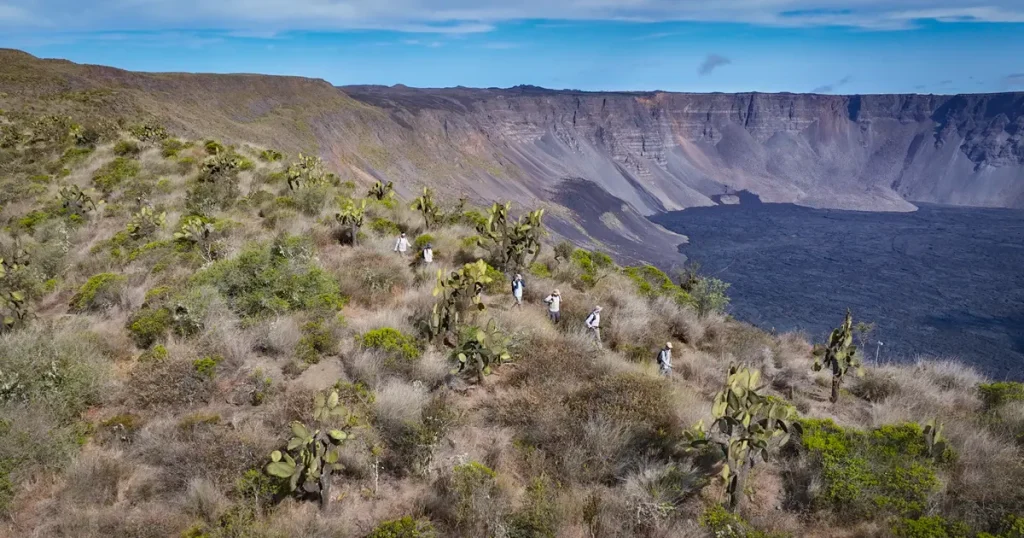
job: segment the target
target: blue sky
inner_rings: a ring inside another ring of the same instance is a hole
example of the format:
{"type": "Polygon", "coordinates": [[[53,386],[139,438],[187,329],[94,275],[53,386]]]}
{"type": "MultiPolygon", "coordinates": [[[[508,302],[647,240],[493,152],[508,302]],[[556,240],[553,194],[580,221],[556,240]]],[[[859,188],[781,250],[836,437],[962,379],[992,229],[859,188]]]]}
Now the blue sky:
{"type": "Polygon", "coordinates": [[[0,0],[0,46],[23,49],[35,55],[149,71],[252,72],[320,77],[337,84],[404,84],[412,86],[510,86],[521,84],[592,90],[777,91],[840,93],[949,93],[1024,90],[1024,0],[518,0],[121,0],[0,0]]]}

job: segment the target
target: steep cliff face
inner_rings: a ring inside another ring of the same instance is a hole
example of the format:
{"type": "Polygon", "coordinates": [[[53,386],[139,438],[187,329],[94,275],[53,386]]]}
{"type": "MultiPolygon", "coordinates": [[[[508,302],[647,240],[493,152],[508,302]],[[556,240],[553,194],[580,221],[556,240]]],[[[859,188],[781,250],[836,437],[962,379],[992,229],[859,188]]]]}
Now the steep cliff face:
{"type": "Polygon", "coordinates": [[[522,171],[523,183],[539,188],[571,176],[590,180],[647,214],[711,203],[711,196],[735,190],[748,190],[771,202],[793,202],[811,206],[875,210],[911,210],[915,201],[963,205],[1020,207],[1024,202],[1024,94],[952,96],[906,95],[834,96],[803,94],[717,94],[556,92],[533,88],[494,90],[347,87],[342,90],[354,98],[386,111],[395,121],[427,137],[432,129],[443,129],[443,140],[456,145],[477,145],[483,140],[522,171]]]}
{"type": "Polygon", "coordinates": [[[321,80],[253,75],[150,74],[36,58],[18,51],[0,50],[0,109],[71,112],[87,110],[108,118],[154,117],[181,134],[265,145],[288,152],[317,151],[345,178],[361,182],[394,180],[400,193],[408,195],[428,184],[447,196],[467,196],[477,201],[508,199],[526,205],[547,204],[555,231],[582,244],[604,243],[631,257],[657,259],[683,239],[642,218],[665,211],[712,204],[715,196],[745,189],[770,202],[789,202],[818,207],[900,211],[914,210],[914,202],[1024,208],[1024,93],[950,96],[912,95],[832,96],[805,94],[594,93],[523,87],[508,89],[422,89],[370,86],[334,87],[321,80]]]}

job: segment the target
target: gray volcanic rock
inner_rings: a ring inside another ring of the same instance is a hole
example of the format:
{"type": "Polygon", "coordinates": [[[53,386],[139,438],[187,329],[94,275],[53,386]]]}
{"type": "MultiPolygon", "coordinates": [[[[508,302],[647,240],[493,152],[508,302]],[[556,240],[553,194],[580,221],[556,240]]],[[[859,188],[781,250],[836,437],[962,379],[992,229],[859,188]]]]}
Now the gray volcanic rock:
{"type": "Polygon", "coordinates": [[[528,86],[509,89],[423,89],[358,86],[341,88],[351,97],[387,111],[392,118],[421,133],[429,125],[443,125],[445,138],[458,145],[482,138],[526,173],[525,183],[548,186],[567,177],[584,177],[645,214],[711,204],[710,196],[745,189],[770,202],[792,202],[808,206],[869,210],[913,210],[912,202],[1021,208],[1024,197],[1024,93],[950,96],[910,95],[833,96],[806,94],[757,94],[601,93],[545,90],[528,86]]]}
{"type": "Polygon", "coordinates": [[[885,211],[913,211],[915,202],[1024,208],[1024,93],[946,96],[918,95],[713,94],[555,91],[529,86],[506,89],[425,89],[373,86],[334,87],[322,80],[291,77],[134,72],[57,60],[42,60],[22,52],[0,49],[0,109],[87,113],[107,118],[157,117],[171,131],[188,136],[217,137],[232,143],[256,143],[291,153],[316,151],[345,179],[366,184],[376,179],[393,180],[399,193],[408,196],[429,184],[443,197],[465,196],[476,202],[511,199],[520,207],[547,206],[556,233],[588,246],[609,245],[629,257],[664,253],[650,261],[664,261],[683,239],[642,218],[667,211],[715,204],[718,197],[748,190],[767,202],[789,202],[814,207],[885,211]]]}

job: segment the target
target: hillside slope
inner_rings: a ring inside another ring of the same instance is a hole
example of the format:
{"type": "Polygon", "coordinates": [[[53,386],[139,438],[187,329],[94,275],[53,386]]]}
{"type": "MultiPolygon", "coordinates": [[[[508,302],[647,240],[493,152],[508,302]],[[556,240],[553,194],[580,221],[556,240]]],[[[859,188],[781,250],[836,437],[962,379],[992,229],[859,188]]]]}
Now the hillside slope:
{"type": "Polygon", "coordinates": [[[762,94],[593,93],[522,87],[510,89],[419,89],[367,86],[335,88],[322,80],[251,75],[148,74],[36,58],[17,51],[0,51],[0,108],[86,109],[117,117],[154,116],[181,136],[219,136],[231,142],[251,142],[287,151],[317,151],[344,178],[364,183],[380,178],[396,181],[399,193],[408,195],[427,183],[446,196],[466,196],[479,202],[503,197],[525,205],[577,198],[564,193],[601,188],[592,199],[606,201],[586,223],[576,209],[559,204],[551,208],[557,233],[583,244],[605,243],[628,257],[665,260],[665,248],[683,240],[641,217],[664,211],[712,204],[712,196],[747,189],[767,201],[864,210],[913,210],[912,202],[1024,208],[1024,94],[948,96],[900,95],[854,96],[762,94]]]}

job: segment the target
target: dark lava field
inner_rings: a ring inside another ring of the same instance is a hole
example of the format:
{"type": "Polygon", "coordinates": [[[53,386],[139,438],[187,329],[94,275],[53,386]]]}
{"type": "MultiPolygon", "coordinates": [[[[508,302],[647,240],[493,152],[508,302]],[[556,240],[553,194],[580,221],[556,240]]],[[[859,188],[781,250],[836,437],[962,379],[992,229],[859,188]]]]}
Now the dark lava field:
{"type": "Polygon", "coordinates": [[[691,239],[679,251],[701,264],[704,272],[731,283],[732,315],[766,329],[803,331],[819,343],[832,327],[840,323],[847,307],[853,310],[855,321],[875,322],[876,326],[864,355],[872,362],[880,340],[879,361],[912,361],[921,356],[958,358],[996,379],[1024,379],[1024,211],[923,205],[913,213],[883,213],[814,209],[787,204],[760,204],[753,196],[743,196],[743,204],[696,208],[655,216],[652,220],[691,239]]]}

